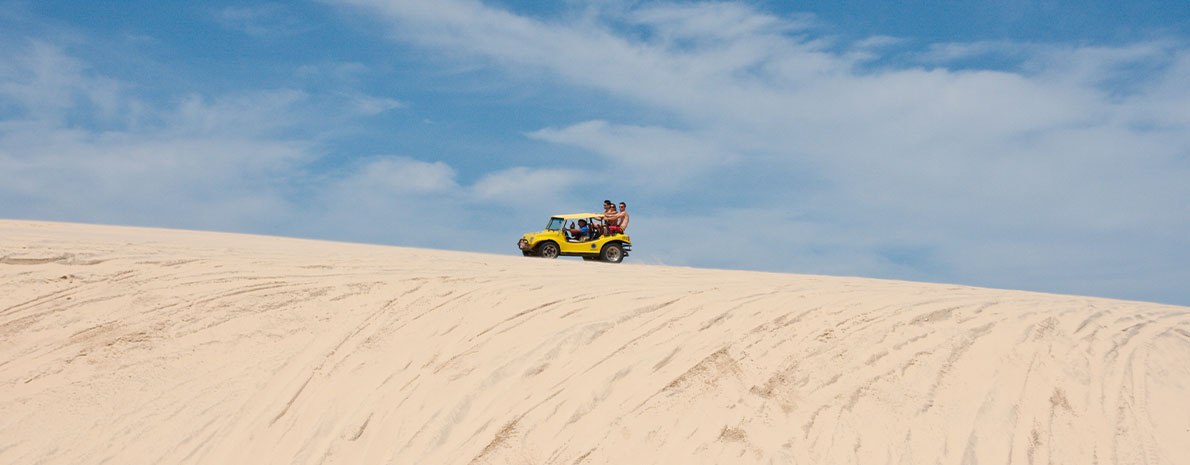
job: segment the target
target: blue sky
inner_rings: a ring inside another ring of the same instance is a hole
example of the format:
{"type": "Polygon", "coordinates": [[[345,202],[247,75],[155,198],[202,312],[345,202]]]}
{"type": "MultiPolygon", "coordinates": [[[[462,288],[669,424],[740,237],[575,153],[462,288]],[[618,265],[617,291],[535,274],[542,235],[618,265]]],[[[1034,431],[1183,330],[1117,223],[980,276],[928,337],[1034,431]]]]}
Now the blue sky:
{"type": "Polygon", "coordinates": [[[1190,304],[1190,208],[1190,6],[1185,2],[822,2],[438,1],[329,0],[291,3],[3,1],[0,5],[0,217],[205,229],[512,254],[518,234],[541,227],[551,213],[596,209],[603,198],[627,201],[633,214],[634,262],[916,280],[1190,304]]]}

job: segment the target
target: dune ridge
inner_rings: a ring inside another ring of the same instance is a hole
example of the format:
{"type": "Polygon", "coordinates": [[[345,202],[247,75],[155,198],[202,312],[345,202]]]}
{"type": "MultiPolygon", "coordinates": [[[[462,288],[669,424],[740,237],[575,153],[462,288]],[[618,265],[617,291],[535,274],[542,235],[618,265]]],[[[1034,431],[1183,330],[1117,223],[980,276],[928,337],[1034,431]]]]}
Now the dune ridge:
{"type": "Polygon", "coordinates": [[[969,463],[1190,464],[1190,307],[898,281],[632,265],[614,265],[217,233],[4,220],[0,230],[0,463],[225,464],[229,463],[454,464],[796,463],[869,464],[969,463]]]}

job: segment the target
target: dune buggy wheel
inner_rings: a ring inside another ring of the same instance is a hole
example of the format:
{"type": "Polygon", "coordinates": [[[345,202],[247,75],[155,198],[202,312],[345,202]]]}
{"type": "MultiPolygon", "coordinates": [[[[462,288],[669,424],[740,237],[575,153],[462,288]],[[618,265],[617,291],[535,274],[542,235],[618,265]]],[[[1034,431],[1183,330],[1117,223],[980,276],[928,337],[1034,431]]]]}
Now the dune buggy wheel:
{"type": "Polygon", "coordinates": [[[557,244],[553,242],[545,242],[538,248],[538,252],[541,257],[549,259],[553,259],[558,257],[559,253],[559,249],[557,244]]]}
{"type": "Polygon", "coordinates": [[[622,247],[617,243],[612,243],[604,246],[601,252],[600,257],[601,259],[610,263],[620,263],[624,256],[622,247]]]}

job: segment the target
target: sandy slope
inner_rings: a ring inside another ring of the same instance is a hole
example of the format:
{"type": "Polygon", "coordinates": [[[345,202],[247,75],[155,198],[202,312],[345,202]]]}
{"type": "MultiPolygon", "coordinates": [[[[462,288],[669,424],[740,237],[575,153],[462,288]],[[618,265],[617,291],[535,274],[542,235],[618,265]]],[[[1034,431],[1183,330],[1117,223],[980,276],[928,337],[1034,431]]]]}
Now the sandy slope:
{"type": "Polygon", "coordinates": [[[526,463],[589,464],[682,463],[923,464],[932,463],[1190,463],[1190,308],[1142,303],[903,282],[546,260],[222,234],[0,220],[0,464],[526,463]]]}

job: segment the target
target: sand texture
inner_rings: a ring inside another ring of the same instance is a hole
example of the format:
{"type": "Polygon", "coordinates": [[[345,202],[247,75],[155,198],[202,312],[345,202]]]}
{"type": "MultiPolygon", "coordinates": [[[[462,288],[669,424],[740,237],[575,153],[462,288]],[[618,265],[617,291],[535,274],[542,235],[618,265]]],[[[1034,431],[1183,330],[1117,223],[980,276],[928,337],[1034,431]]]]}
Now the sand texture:
{"type": "Polygon", "coordinates": [[[1190,307],[909,282],[652,266],[604,264],[225,234],[21,221],[0,221],[0,464],[635,464],[728,463],[865,464],[1190,464],[1190,307]]]}

